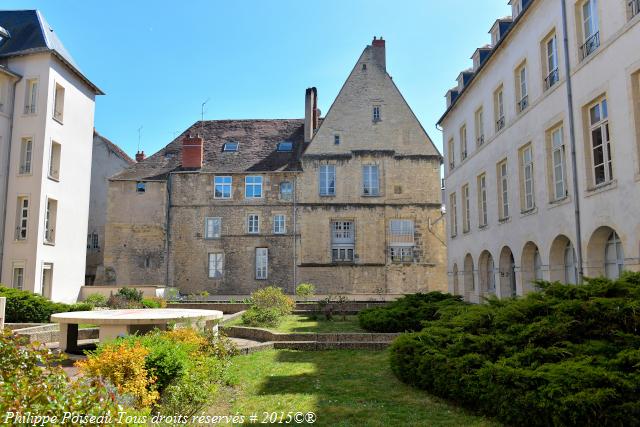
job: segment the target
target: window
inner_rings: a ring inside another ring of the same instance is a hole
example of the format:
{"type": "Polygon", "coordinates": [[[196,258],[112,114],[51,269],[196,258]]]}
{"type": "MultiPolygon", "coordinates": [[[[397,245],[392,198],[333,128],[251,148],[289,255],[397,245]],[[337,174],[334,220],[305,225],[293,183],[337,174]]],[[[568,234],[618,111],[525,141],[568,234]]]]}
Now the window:
{"type": "Polygon", "coordinates": [[[224,253],[208,253],[208,278],[220,278],[223,276],[224,258],[224,253]]]}
{"type": "Polygon", "coordinates": [[[219,199],[230,199],[232,196],[232,176],[214,176],[214,198],[219,199]]]}
{"type": "Polygon", "coordinates": [[[514,0],[512,3],[512,18],[515,19],[521,12],[521,1],[519,0],[514,0]]]}
{"type": "Polygon", "coordinates": [[[282,234],[286,233],[285,216],[285,215],[280,214],[273,216],[273,233],[276,234],[282,234]]]}
{"type": "Polygon", "coordinates": [[[583,38],[583,45],[580,47],[581,59],[584,59],[596,50],[600,44],[597,8],[597,0],[587,0],[582,3],[581,11],[583,38]]]}
{"type": "Polygon", "coordinates": [[[25,105],[24,110],[24,114],[35,114],[36,112],[37,95],[38,89],[38,79],[29,79],[26,83],[25,105]]]}
{"type": "Polygon", "coordinates": [[[450,233],[451,237],[455,237],[457,234],[457,213],[456,198],[456,194],[452,193],[450,196],[450,216],[449,220],[451,229],[450,228],[450,233]]]}
{"type": "Polygon", "coordinates": [[[469,185],[467,184],[462,187],[462,205],[463,227],[463,232],[467,234],[470,230],[470,204],[469,189],[469,185]]]}
{"type": "Polygon", "coordinates": [[[503,89],[501,85],[500,88],[495,91],[494,96],[494,115],[496,126],[496,133],[503,129],[505,125],[504,106],[503,93],[503,89]]]}
{"type": "Polygon", "coordinates": [[[332,258],[333,262],[352,262],[354,258],[355,234],[354,221],[332,221],[332,258]]]}
{"type": "Polygon", "coordinates": [[[596,186],[607,183],[613,179],[611,144],[610,141],[607,102],[606,98],[603,98],[594,105],[589,108],[589,116],[593,178],[596,186]]]}
{"type": "Polygon", "coordinates": [[[239,148],[239,143],[237,142],[226,142],[223,146],[223,152],[237,152],[239,148]]]}
{"type": "Polygon", "coordinates": [[[256,280],[266,280],[268,276],[268,248],[256,248],[256,280]]]}
{"type": "Polygon", "coordinates": [[[631,19],[640,13],[640,0],[628,0],[628,11],[629,19],[631,19]]]}
{"type": "Polygon", "coordinates": [[[16,240],[26,240],[28,232],[29,202],[29,197],[18,197],[17,202],[16,227],[16,240]]]}
{"type": "Polygon", "coordinates": [[[49,171],[48,176],[52,179],[57,181],[60,177],[61,152],[61,144],[52,141],[51,148],[49,164],[49,171]]]}
{"type": "Polygon", "coordinates": [[[447,151],[449,158],[449,169],[450,171],[454,169],[455,167],[455,144],[453,138],[451,138],[448,143],[448,151],[447,151]]]}
{"type": "Polygon", "coordinates": [[[476,111],[475,116],[475,128],[476,142],[477,146],[481,146],[484,142],[484,133],[483,112],[483,108],[481,107],[476,111]]]}
{"type": "Polygon", "coordinates": [[[13,273],[12,288],[22,290],[24,286],[24,279],[25,269],[23,265],[17,266],[19,265],[14,264],[13,273]]]}
{"type": "Polygon", "coordinates": [[[478,177],[478,198],[479,220],[479,225],[481,228],[487,226],[488,222],[488,212],[487,197],[486,178],[486,174],[483,174],[478,177]]]}
{"type": "Polygon", "coordinates": [[[414,234],[414,224],[413,220],[400,219],[390,220],[389,226],[390,236],[389,240],[391,261],[395,263],[400,263],[413,262],[414,234]]]}
{"type": "Polygon", "coordinates": [[[32,138],[22,138],[21,142],[20,163],[19,170],[19,174],[22,175],[31,174],[32,170],[33,141],[32,138]]]}
{"type": "Polygon", "coordinates": [[[561,126],[551,131],[551,152],[553,191],[553,200],[559,200],[565,198],[567,195],[567,191],[565,173],[565,148],[563,140],[563,127],[561,126]]]}
{"type": "Polygon", "coordinates": [[[55,85],[53,117],[56,121],[62,122],[63,120],[64,105],[65,89],[61,85],[57,84],[55,85]]]}
{"type": "Polygon", "coordinates": [[[488,254],[486,265],[487,266],[486,273],[485,282],[487,286],[487,290],[490,292],[495,292],[496,288],[495,277],[495,268],[494,261],[491,255],[488,254]]]}
{"type": "Polygon", "coordinates": [[[518,112],[521,112],[527,108],[528,104],[528,96],[527,77],[527,73],[526,64],[524,64],[518,68],[516,72],[516,80],[517,84],[516,88],[517,100],[517,108],[518,112]]]}
{"type": "Polygon", "coordinates": [[[558,82],[559,78],[558,60],[557,45],[557,39],[555,33],[547,39],[544,43],[544,51],[546,70],[546,75],[544,83],[545,90],[550,88],[558,82]]]}
{"type": "Polygon", "coordinates": [[[291,152],[293,148],[293,143],[289,141],[286,141],[278,143],[277,147],[277,151],[280,152],[291,152]]]}
{"type": "Polygon", "coordinates": [[[380,106],[373,106],[373,121],[376,122],[381,121],[381,111],[380,106]]]}
{"type": "Polygon", "coordinates": [[[461,160],[465,160],[466,159],[468,154],[467,149],[467,132],[466,125],[463,125],[460,129],[460,133],[461,155],[461,160]]]}
{"type": "Polygon", "coordinates": [[[247,220],[247,229],[249,234],[258,234],[259,232],[259,215],[255,214],[249,214],[247,220]]]}
{"type": "Polygon", "coordinates": [[[262,176],[246,176],[245,179],[245,198],[262,198],[262,184],[263,180],[262,176]]]}
{"type": "Polygon", "coordinates": [[[280,196],[282,200],[290,200],[292,199],[293,191],[293,186],[291,182],[286,181],[281,183],[280,184],[280,196]]]}
{"type": "Polygon", "coordinates": [[[508,178],[507,161],[505,160],[498,164],[498,188],[499,210],[499,216],[501,220],[506,220],[509,216],[508,186],[508,178]]]}
{"type": "Polygon", "coordinates": [[[57,201],[52,199],[47,199],[46,210],[45,214],[44,239],[45,244],[55,244],[56,228],[57,206],[57,201]]]}
{"type": "Polygon", "coordinates": [[[610,235],[607,241],[605,251],[605,276],[611,280],[615,280],[619,278],[624,268],[624,256],[622,243],[617,233],[614,230],[610,235]]]}
{"type": "Polygon", "coordinates": [[[521,164],[521,175],[522,210],[525,212],[534,209],[535,205],[534,188],[534,180],[533,157],[531,145],[529,145],[520,150],[521,164]]]}
{"type": "Polygon", "coordinates": [[[564,276],[566,284],[577,284],[577,267],[575,253],[574,249],[571,243],[572,242],[568,242],[565,248],[564,253],[564,276]]]}
{"type": "Polygon", "coordinates": [[[97,233],[93,232],[94,233],[89,233],[87,236],[87,249],[92,250],[99,249],[99,236],[97,233]]]}
{"type": "Polygon", "coordinates": [[[368,196],[379,196],[379,170],[377,165],[363,165],[363,195],[368,196]]]}
{"type": "Polygon", "coordinates": [[[339,134],[335,134],[334,137],[334,145],[340,145],[341,139],[339,134]]]}
{"type": "Polygon", "coordinates": [[[534,266],[534,280],[543,280],[542,267],[542,260],[538,249],[536,248],[535,250],[533,262],[534,266]]]}
{"type": "Polygon", "coordinates": [[[218,217],[206,217],[205,220],[205,239],[216,239],[220,238],[221,234],[221,226],[222,218],[218,217]]]}
{"type": "Polygon", "coordinates": [[[136,185],[136,192],[139,193],[145,193],[146,191],[146,183],[144,182],[137,182],[136,185]]]}
{"type": "Polygon", "coordinates": [[[336,172],[335,165],[320,165],[320,173],[319,192],[321,196],[334,196],[336,193],[335,185],[336,181],[336,172]]]}

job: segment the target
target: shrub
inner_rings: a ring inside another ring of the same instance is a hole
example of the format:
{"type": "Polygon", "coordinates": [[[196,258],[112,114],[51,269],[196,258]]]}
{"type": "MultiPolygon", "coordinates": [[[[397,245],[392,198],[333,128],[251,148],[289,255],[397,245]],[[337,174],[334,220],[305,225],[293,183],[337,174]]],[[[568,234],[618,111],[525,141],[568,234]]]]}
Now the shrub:
{"type": "Polygon", "coordinates": [[[144,298],[141,303],[144,308],[161,308],[161,305],[159,301],[149,298],[144,298]]]}
{"type": "Polygon", "coordinates": [[[26,291],[10,288],[0,287],[0,296],[6,297],[6,322],[25,323],[46,323],[50,321],[50,316],[55,313],[74,311],[81,311],[90,310],[92,306],[82,303],[70,305],[62,303],[56,303],[42,296],[26,291]]]}
{"type": "Polygon", "coordinates": [[[421,293],[410,295],[397,299],[386,306],[367,309],[360,311],[358,315],[359,323],[362,328],[369,331],[387,333],[422,330],[422,322],[438,319],[441,312],[452,306],[465,305],[461,297],[439,292],[431,292],[425,294],[421,293]]]}
{"type": "Polygon", "coordinates": [[[141,308],[143,307],[142,303],[130,300],[120,295],[116,294],[112,295],[108,298],[107,305],[108,307],[114,309],[128,309],[141,308]]]}
{"type": "Polygon", "coordinates": [[[270,286],[254,291],[251,296],[251,300],[252,306],[258,309],[273,309],[278,315],[283,316],[291,314],[295,305],[293,299],[283,293],[282,289],[274,286],[270,286]]]}
{"type": "Polygon", "coordinates": [[[242,323],[247,326],[257,327],[264,326],[275,327],[280,324],[282,317],[276,309],[262,309],[254,307],[251,307],[242,314],[242,323]]]}
{"type": "Polygon", "coordinates": [[[85,303],[90,304],[94,307],[106,307],[107,305],[107,297],[104,295],[98,293],[94,293],[87,296],[84,301],[85,303]]]}
{"type": "Polygon", "coordinates": [[[149,374],[145,364],[145,358],[150,352],[138,342],[129,340],[117,340],[106,345],[102,345],[94,352],[89,353],[87,359],[77,361],[76,365],[82,374],[95,380],[106,380],[115,386],[119,394],[133,396],[134,404],[137,408],[145,408],[150,406],[158,400],[159,394],[155,386],[155,378],[149,374]]]}
{"type": "Polygon", "coordinates": [[[8,330],[0,333],[0,404],[0,419],[5,420],[7,412],[30,413],[45,417],[59,416],[66,411],[98,416],[111,412],[114,416],[119,409],[116,396],[110,394],[102,384],[92,384],[83,380],[71,381],[59,365],[65,356],[55,355],[49,350],[35,343],[30,343],[28,339],[12,335],[8,330]]]}
{"type": "Polygon", "coordinates": [[[557,283],[538,283],[542,290],[518,299],[498,300],[494,298],[482,305],[458,305],[453,309],[442,311],[437,319],[425,322],[425,327],[421,332],[401,335],[391,346],[390,361],[393,372],[403,381],[497,418],[506,424],[538,426],[559,425],[611,426],[640,425],[640,279],[640,273],[626,273],[618,280],[592,279],[582,286],[564,285],[557,283]]]}
{"type": "Polygon", "coordinates": [[[119,289],[116,295],[121,297],[127,300],[139,303],[141,303],[143,299],[143,292],[134,288],[128,288],[124,287],[119,289]]]}
{"type": "Polygon", "coordinates": [[[296,291],[296,295],[303,298],[304,298],[305,302],[307,299],[315,294],[315,287],[313,284],[309,283],[302,283],[297,286],[296,291]]]}

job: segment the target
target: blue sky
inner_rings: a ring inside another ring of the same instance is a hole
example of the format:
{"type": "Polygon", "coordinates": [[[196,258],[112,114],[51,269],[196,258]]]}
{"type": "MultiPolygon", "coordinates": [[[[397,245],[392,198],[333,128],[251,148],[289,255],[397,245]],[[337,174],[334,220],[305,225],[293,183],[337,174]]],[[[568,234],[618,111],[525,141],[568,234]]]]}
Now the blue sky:
{"type": "Polygon", "coordinates": [[[510,13],[506,0],[325,0],[321,1],[267,0],[184,0],[179,2],[164,0],[55,0],[28,1],[2,0],[2,9],[40,9],[86,75],[107,94],[97,99],[95,125],[98,131],[134,156],[138,142],[138,128],[142,125],[141,146],[147,154],[157,151],[200,117],[202,101],[209,100],[205,108],[205,119],[246,118],[302,118],[305,87],[317,86],[321,111],[326,112],[363,49],[375,35],[387,39],[387,69],[435,143],[441,148],[441,133],[435,129],[435,123],[444,110],[444,94],[462,69],[471,66],[470,57],[475,48],[489,41],[488,30],[496,18],[510,13]]]}

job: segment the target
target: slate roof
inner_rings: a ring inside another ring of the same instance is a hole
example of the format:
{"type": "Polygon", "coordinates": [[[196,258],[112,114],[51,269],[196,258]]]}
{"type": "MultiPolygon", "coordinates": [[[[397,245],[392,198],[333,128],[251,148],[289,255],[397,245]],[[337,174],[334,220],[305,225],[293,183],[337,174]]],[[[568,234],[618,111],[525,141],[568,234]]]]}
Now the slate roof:
{"type": "Polygon", "coordinates": [[[130,165],[137,163],[129,156],[118,146],[105,137],[101,135],[96,131],[94,129],[94,138],[97,137],[106,145],[108,149],[130,165]]]}
{"type": "Polygon", "coordinates": [[[52,52],[67,65],[87,84],[98,94],[103,94],[81,71],[79,67],[51,27],[38,10],[5,10],[0,12],[0,26],[9,33],[10,37],[4,39],[0,44],[0,58],[23,55],[41,52],[52,52]]]}
{"type": "Polygon", "coordinates": [[[165,147],[143,161],[135,164],[110,179],[117,180],[165,180],[170,172],[183,170],[181,166],[182,140],[187,135],[201,135],[204,145],[203,166],[200,172],[229,173],[286,171],[300,170],[299,158],[304,148],[304,119],[272,119],[252,120],[226,120],[198,121],[165,147]],[[277,152],[277,144],[284,141],[293,142],[293,150],[289,152],[277,152]],[[238,152],[223,152],[223,147],[226,142],[239,142],[238,152]]]}

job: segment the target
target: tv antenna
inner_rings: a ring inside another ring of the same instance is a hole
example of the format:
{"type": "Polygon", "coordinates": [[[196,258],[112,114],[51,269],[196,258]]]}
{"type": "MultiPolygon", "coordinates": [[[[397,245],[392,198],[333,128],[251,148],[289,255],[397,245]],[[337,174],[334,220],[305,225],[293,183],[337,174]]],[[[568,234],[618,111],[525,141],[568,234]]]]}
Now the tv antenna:
{"type": "Polygon", "coordinates": [[[201,128],[202,128],[204,120],[204,117],[205,105],[209,102],[210,98],[207,98],[201,105],[201,128]]]}
{"type": "Polygon", "coordinates": [[[141,136],[141,131],[143,128],[143,126],[140,126],[137,131],[138,131],[138,145],[137,149],[139,153],[140,150],[141,136]]]}

